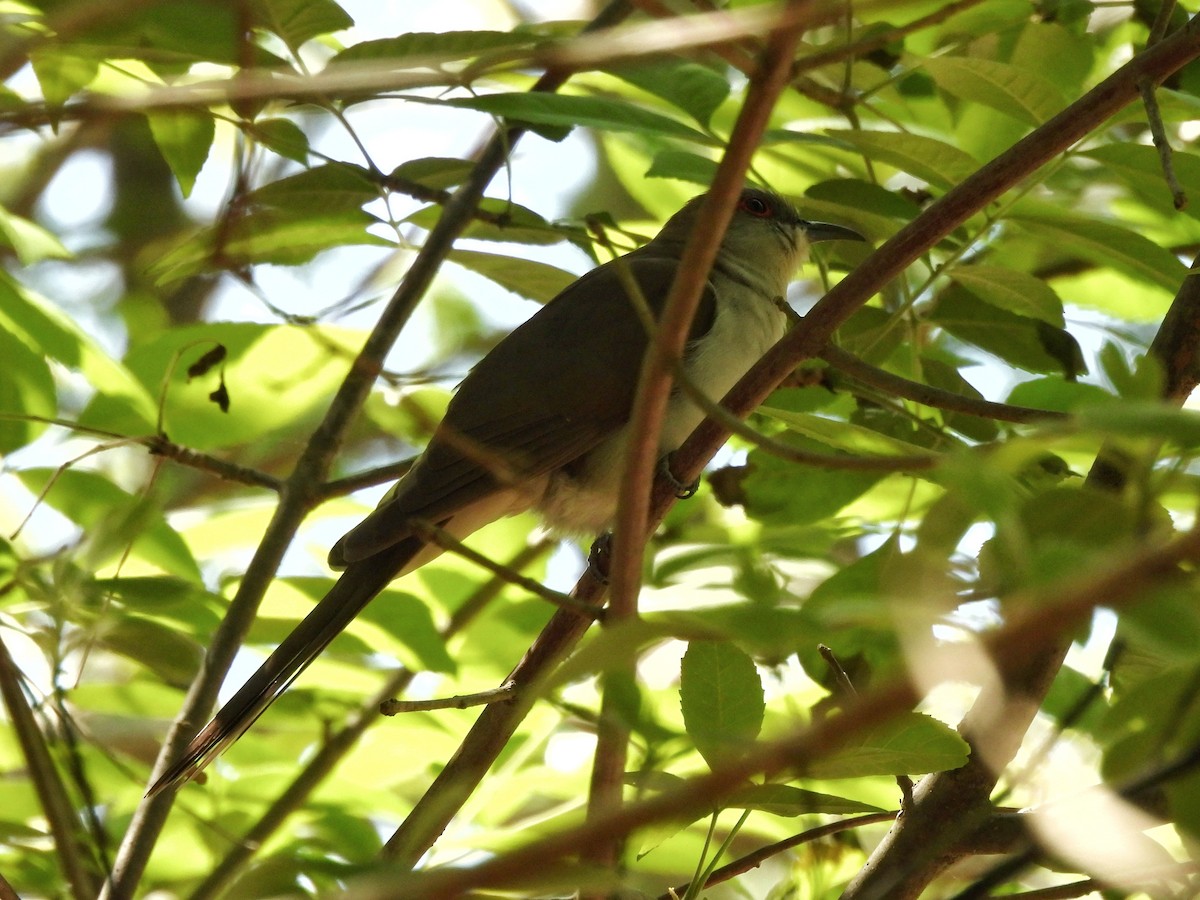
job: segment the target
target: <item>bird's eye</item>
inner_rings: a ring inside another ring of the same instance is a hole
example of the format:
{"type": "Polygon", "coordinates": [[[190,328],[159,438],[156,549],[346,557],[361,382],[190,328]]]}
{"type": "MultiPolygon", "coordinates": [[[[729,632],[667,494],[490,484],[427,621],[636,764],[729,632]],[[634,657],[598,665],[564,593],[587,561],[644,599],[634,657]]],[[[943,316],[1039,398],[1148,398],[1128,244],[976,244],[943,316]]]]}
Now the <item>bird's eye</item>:
{"type": "Polygon", "coordinates": [[[764,200],[758,197],[745,197],[739,203],[739,208],[744,211],[756,217],[765,218],[770,216],[772,212],[769,204],[764,200]]]}

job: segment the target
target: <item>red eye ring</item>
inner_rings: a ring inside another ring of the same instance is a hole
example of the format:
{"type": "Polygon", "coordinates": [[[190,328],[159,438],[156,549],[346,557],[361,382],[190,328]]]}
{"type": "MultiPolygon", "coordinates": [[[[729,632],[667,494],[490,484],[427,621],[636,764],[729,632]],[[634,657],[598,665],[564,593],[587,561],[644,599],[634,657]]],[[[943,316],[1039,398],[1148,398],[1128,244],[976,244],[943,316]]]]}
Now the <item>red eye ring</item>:
{"type": "Polygon", "coordinates": [[[753,216],[760,218],[769,218],[772,214],[772,210],[769,204],[761,198],[757,197],[747,197],[740,200],[739,205],[739,209],[753,216]]]}

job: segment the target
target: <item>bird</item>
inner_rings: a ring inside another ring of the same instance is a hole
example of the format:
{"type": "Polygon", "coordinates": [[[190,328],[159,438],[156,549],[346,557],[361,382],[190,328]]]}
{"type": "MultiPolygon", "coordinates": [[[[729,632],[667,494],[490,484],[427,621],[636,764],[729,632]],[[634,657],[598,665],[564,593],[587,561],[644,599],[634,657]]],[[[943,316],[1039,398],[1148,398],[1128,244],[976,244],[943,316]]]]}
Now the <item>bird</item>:
{"type": "MultiPolygon", "coordinates": [[[[550,530],[569,535],[599,534],[610,526],[616,507],[634,398],[650,334],[626,287],[631,276],[653,315],[661,314],[689,236],[700,222],[703,194],[687,202],[648,243],[581,276],[486,353],[461,382],[423,453],[366,518],[337,541],[329,553],[329,565],[342,573],[334,585],[153,784],[149,795],[189,780],[242,735],[324,648],[393,580],[415,570],[442,552],[414,522],[434,523],[459,540],[498,518],[534,508],[550,530]]],[[[703,291],[682,358],[686,379],[717,402],[786,331],[785,289],[815,241],[864,239],[843,226],[805,221],[787,200],[767,188],[743,188],[703,291]]],[[[676,386],[663,419],[659,448],[664,455],[678,448],[705,416],[701,409],[676,386]]]]}

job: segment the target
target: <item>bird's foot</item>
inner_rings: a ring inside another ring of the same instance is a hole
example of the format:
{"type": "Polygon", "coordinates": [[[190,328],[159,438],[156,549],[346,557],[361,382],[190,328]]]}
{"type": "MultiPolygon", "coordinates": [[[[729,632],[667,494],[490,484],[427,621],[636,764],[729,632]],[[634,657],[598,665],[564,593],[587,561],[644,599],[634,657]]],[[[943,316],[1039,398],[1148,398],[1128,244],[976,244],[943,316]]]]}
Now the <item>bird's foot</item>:
{"type": "Polygon", "coordinates": [[[700,479],[696,478],[688,484],[679,480],[674,474],[671,467],[673,451],[662,457],[658,464],[658,471],[672,486],[678,499],[689,499],[695,495],[700,485],[700,479]]]}
{"type": "Polygon", "coordinates": [[[595,539],[590,549],[588,557],[588,567],[593,576],[606,587],[609,583],[609,571],[611,563],[612,549],[612,532],[605,532],[595,539]]]}

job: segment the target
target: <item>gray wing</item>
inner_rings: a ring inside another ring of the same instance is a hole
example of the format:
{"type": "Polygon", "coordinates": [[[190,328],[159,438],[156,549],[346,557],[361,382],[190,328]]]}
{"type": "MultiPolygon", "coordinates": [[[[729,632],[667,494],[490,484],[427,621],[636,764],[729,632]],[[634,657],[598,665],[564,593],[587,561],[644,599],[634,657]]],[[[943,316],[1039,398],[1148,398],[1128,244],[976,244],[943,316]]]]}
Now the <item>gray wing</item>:
{"type": "MultiPolygon", "coordinates": [[[[333,547],[329,563],[337,568],[376,554],[411,534],[407,520],[416,517],[437,522],[504,486],[485,460],[501,460],[514,475],[535,476],[563,467],[580,458],[628,420],[648,337],[620,281],[615,263],[608,263],[581,277],[500,342],[472,370],[460,386],[422,458],[383,503],[333,547]]],[[[659,315],[678,266],[677,260],[634,253],[621,262],[633,276],[655,315],[659,315]]],[[[716,314],[713,292],[707,288],[689,336],[694,340],[708,331],[716,314]]]]}

